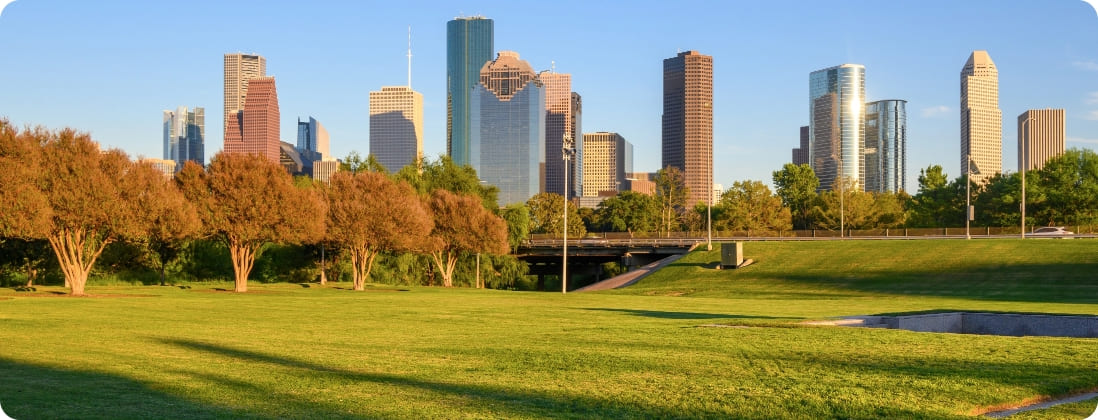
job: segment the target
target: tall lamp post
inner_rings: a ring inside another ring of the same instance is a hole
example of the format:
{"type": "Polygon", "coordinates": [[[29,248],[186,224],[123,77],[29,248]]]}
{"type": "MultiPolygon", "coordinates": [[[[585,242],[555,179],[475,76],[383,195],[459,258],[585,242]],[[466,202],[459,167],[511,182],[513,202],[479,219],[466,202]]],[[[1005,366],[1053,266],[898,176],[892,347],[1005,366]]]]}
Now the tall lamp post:
{"type": "Polygon", "coordinates": [[[568,223],[567,219],[568,211],[568,170],[572,156],[575,152],[573,141],[569,133],[565,133],[562,140],[562,157],[564,164],[564,180],[563,227],[562,272],[561,276],[562,282],[562,294],[567,294],[567,257],[568,223]]]}
{"type": "Polygon", "coordinates": [[[711,210],[713,203],[713,195],[714,193],[713,188],[712,175],[712,171],[710,171],[709,178],[709,191],[708,195],[707,218],[707,246],[706,251],[712,251],[712,227],[711,210]]]}
{"type": "Polygon", "coordinates": [[[838,160],[838,176],[840,191],[840,238],[844,238],[845,224],[845,177],[843,173],[843,159],[842,159],[841,150],[839,155],[832,155],[832,158],[838,160]]]}
{"type": "Polygon", "coordinates": [[[1029,157],[1027,153],[1029,138],[1028,132],[1026,129],[1029,122],[1034,119],[1029,116],[1022,124],[1022,132],[1020,136],[1021,144],[1019,145],[1021,149],[1021,160],[1020,164],[1021,174],[1021,200],[1020,204],[1021,210],[1021,230],[1020,235],[1021,239],[1025,239],[1026,213],[1026,173],[1029,168],[1029,157]]]}
{"type": "Polygon", "coordinates": [[[966,171],[966,239],[971,239],[970,232],[970,222],[974,217],[974,213],[970,199],[971,196],[970,191],[970,179],[972,174],[980,174],[979,168],[971,158],[970,152],[966,157],[967,164],[966,171]]]}

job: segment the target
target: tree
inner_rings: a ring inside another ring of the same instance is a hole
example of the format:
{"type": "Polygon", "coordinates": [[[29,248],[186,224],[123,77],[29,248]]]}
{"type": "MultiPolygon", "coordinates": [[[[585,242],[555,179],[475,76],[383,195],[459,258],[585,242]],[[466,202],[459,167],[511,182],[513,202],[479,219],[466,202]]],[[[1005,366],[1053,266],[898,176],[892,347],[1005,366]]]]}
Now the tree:
{"type": "Polygon", "coordinates": [[[1086,224],[1098,223],[1098,154],[1091,150],[1071,148],[1059,156],[1049,159],[1041,170],[1037,171],[1037,186],[1046,194],[1047,202],[1038,209],[1036,222],[1041,225],[1086,224]]]}
{"type": "Polygon", "coordinates": [[[658,171],[654,180],[655,186],[655,196],[660,203],[661,227],[665,234],[669,234],[673,227],[677,225],[676,219],[680,217],[685,211],[686,202],[689,192],[685,185],[685,179],[682,173],[677,167],[668,166],[658,171]]]}
{"type": "Polygon", "coordinates": [[[792,228],[792,218],[789,208],[785,207],[779,197],[771,193],[770,189],[761,181],[748,180],[734,182],[733,186],[723,194],[717,206],[721,210],[714,212],[720,216],[714,219],[714,224],[729,230],[742,230],[747,232],[788,230],[792,228]]]}
{"type": "Polygon", "coordinates": [[[794,229],[808,229],[812,223],[810,214],[820,183],[814,172],[808,164],[795,165],[790,163],[784,165],[782,169],[773,173],[773,181],[776,188],[776,194],[781,200],[784,206],[791,210],[794,229]]]}
{"type": "Polygon", "coordinates": [[[530,216],[529,209],[523,203],[512,203],[501,209],[501,215],[507,225],[508,233],[508,242],[512,250],[516,250],[529,236],[530,220],[530,216]]]}
{"type": "Polygon", "coordinates": [[[406,181],[422,196],[429,196],[434,190],[442,189],[459,194],[471,194],[480,197],[484,207],[493,211],[498,209],[498,188],[481,182],[474,169],[468,165],[460,166],[454,163],[449,156],[441,156],[436,160],[424,160],[404,167],[395,175],[396,179],[406,181]]]}
{"type": "Polygon", "coordinates": [[[166,266],[177,259],[183,248],[186,239],[197,234],[202,226],[193,203],[187,201],[175,183],[168,180],[162,172],[152,167],[150,163],[137,162],[123,179],[121,192],[124,199],[132,205],[135,211],[131,214],[139,225],[146,228],[137,231],[131,239],[145,247],[152,255],[160,275],[160,285],[166,284],[166,266]]]}
{"type": "Polygon", "coordinates": [[[503,219],[484,208],[479,197],[472,195],[459,195],[439,188],[432,193],[429,206],[434,220],[434,226],[430,236],[430,254],[440,273],[445,287],[452,287],[453,272],[459,256],[463,253],[478,253],[505,254],[507,250],[507,226],[503,219]]]}
{"type": "Polygon", "coordinates": [[[0,118],[0,187],[0,220],[0,238],[8,237],[25,238],[44,238],[52,225],[52,211],[47,192],[42,188],[43,162],[42,144],[55,135],[40,128],[21,132],[11,125],[7,119],[0,118]]]}
{"type": "Polygon", "coordinates": [[[424,244],[433,227],[430,215],[422,202],[409,185],[391,180],[381,173],[365,171],[356,173],[340,172],[331,176],[327,196],[329,209],[327,223],[328,239],[346,250],[351,258],[354,290],[363,290],[378,253],[385,251],[396,252],[419,250],[426,248],[424,244]]]}
{"type": "Polygon", "coordinates": [[[356,151],[351,151],[345,159],[341,162],[339,170],[345,172],[356,173],[365,171],[376,172],[387,174],[388,170],[379,162],[376,159],[372,154],[363,159],[361,155],[356,151]]]}
{"type": "Polygon", "coordinates": [[[630,236],[635,232],[648,232],[655,231],[660,224],[660,202],[653,196],[632,191],[622,191],[618,195],[608,198],[600,203],[596,211],[597,219],[602,230],[617,232],[629,232],[630,236]]]}
{"type": "Polygon", "coordinates": [[[920,171],[920,175],[918,179],[919,189],[917,193],[909,202],[909,215],[906,225],[914,227],[941,227],[963,223],[965,194],[964,176],[952,182],[948,182],[948,178],[940,165],[933,165],[920,171]]]}
{"type": "Polygon", "coordinates": [[[205,172],[196,163],[188,162],[177,176],[185,197],[195,205],[203,223],[205,233],[215,236],[224,241],[230,252],[234,272],[235,292],[246,292],[248,277],[263,246],[269,242],[296,244],[318,241],[324,235],[325,205],[315,194],[294,187],[292,177],[281,166],[257,155],[219,153],[213,159],[205,172]]]}
{"type": "MultiPolygon", "coordinates": [[[[530,198],[525,205],[529,208],[531,222],[530,233],[537,233],[555,235],[562,235],[564,231],[563,226],[563,219],[564,199],[561,195],[553,193],[539,193],[530,198]]],[[[578,238],[584,236],[587,232],[574,204],[568,201],[568,233],[570,237],[578,238]]]]}

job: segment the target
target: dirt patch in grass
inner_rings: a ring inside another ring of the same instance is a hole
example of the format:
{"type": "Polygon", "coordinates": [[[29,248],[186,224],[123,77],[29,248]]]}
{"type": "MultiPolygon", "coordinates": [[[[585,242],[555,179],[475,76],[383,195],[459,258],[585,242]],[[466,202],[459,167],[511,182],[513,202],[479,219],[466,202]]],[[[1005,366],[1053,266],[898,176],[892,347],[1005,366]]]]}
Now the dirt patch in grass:
{"type": "Polygon", "coordinates": [[[229,289],[216,288],[212,289],[188,289],[188,291],[198,293],[234,294],[261,295],[280,295],[285,294],[287,292],[262,290],[251,290],[244,292],[236,292],[229,289]]]}
{"type": "MultiPolygon", "coordinates": [[[[19,294],[18,297],[41,298],[132,298],[138,298],[159,297],[159,295],[145,294],[88,294],[77,296],[62,292],[28,292],[19,294]]],[[[13,299],[9,297],[10,298],[0,298],[1,299],[13,299]]]]}

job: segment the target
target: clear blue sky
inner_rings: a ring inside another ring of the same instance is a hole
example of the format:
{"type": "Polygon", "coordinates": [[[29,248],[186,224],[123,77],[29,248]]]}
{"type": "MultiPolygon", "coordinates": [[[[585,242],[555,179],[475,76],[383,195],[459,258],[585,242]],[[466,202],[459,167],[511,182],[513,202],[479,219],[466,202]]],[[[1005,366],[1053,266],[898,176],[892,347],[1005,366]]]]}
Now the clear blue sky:
{"type": "Polygon", "coordinates": [[[420,2],[138,1],[16,0],[0,14],[0,115],[19,125],[69,126],[89,132],[103,145],[125,149],[132,156],[162,157],[161,111],[183,105],[207,108],[206,157],[222,149],[222,54],[229,52],[256,52],[268,58],[268,74],[276,77],[282,118],[282,139],[295,144],[297,117],[314,116],[329,129],[333,155],[368,151],[368,91],[405,83],[407,25],[413,30],[413,88],[425,95],[425,155],[436,156],[445,152],[445,23],[456,16],[480,14],[495,20],[495,49],[517,51],[537,69],[547,69],[554,60],[557,71],[573,74],[573,89],[584,97],[583,131],[617,131],[634,144],[636,171],[659,169],[662,60],[690,48],[714,56],[715,181],[729,188],[735,180],[755,179],[770,183],[771,173],[790,160],[790,149],[798,145],[799,128],[808,120],[808,73],[843,63],[865,64],[867,100],[902,99],[908,100],[908,190],[914,190],[919,169],[940,163],[951,177],[959,174],[959,72],[972,49],[988,50],[1000,73],[1000,106],[1003,112],[1003,168],[1016,169],[1016,116],[1029,108],[1066,108],[1068,147],[1098,148],[1098,13],[1081,0],[1017,1],[990,0],[898,2],[886,1],[772,2],[692,1],[420,2]]]}

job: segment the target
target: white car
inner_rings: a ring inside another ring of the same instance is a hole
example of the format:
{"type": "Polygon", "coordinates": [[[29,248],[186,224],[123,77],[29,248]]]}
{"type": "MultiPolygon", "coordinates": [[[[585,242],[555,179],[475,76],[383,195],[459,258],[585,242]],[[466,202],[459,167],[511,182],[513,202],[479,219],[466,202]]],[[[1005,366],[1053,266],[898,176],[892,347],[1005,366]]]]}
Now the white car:
{"type": "Polygon", "coordinates": [[[1068,231],[1063,227],[1042,227],[1038,228],[1031,232],[1026,234],[1026,236],[1043,237],[1060,237],[1068,235],[1072,235],[1075,233],[1068,231]]]}

